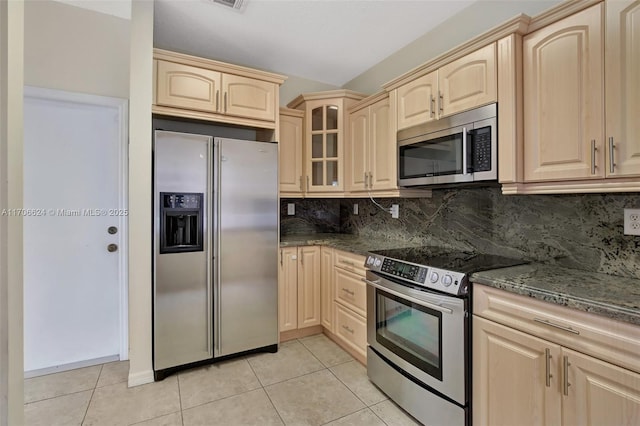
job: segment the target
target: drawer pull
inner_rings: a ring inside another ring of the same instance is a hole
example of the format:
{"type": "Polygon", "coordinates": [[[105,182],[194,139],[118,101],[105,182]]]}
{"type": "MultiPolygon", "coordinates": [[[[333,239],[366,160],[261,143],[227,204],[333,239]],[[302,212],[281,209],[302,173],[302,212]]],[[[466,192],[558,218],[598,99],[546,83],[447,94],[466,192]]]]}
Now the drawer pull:
{"type": "Polygon", "coordinates": [[[354,330],[347,326],[348,325],[343,325],[342,328],[348,332],[352,334],[354,334],[354,330]]]}
{"type": "Polygon", "coordinates": [[[340,259],[340,263],[342,263],[350,266],[355,267],[355,263],[351,261],[341,260],[340,259]]]}
{"type": "Polygon", "coordinates": [[[572,333],[578,335],[580,334],[580,332],[568,326],[564,326],[562,325],[556,324],[548,320],[538,318],[534,318],[533,321],[547,325],[558,329],[572,333]]]}
{"type": "Polygon", "coordinates": [[[342,288],[343,291],[348,294],[352,296],[355,296],[355,292],[351,290],[344,288],[342,288]]]}

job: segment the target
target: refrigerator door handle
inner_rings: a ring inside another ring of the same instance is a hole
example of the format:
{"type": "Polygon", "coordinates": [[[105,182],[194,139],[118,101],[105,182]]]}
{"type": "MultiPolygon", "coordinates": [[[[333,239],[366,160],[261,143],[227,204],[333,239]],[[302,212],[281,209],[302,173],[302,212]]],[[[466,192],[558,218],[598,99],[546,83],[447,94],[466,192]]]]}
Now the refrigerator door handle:
{"type": "MultiPolygon", "coordinates": [[[[210,356],[213,356],[213,302],[212,298],[213,290],[213,274],[212,269],[214,265],[213,260],[215,257],[213,256],[212,233],[210,228],[213,224],[213,216],[211,199],[212,191],[208,191],[205,195],[206,210],[207,214],[206,220],[207,225],[206,229],[207,237],[207,249],[209,254],[207,261],[207,273],[206,277],[207,281],[207,310],[208,314],[207,325],[207,346],[210,356]]],[[[213,141],[211,137],[207,144],[207,164],[209,165],[212,157],[212,147],[213,141]]],[[[212,189],[213,175],[210,165],[207,169],[207,187],[212,189]]]]}
{"type": "Polygon", "coordinates": [[[220,201],[221,179],[222,149],[221,141],[215,141],[214,146],[214,151],[215,177],[212,194],[215,205],[215,217],[213,223],[215,227],[213,233],[215,241],[215,277],[214,286],[215,292],[214,311],[215,331],[214,339],[215,343],[214,356],[219,356],[221,352],[221,316],[220,312],[221,290],[221,240],[220,236],[221,224],[221,205],[220,201]]]}

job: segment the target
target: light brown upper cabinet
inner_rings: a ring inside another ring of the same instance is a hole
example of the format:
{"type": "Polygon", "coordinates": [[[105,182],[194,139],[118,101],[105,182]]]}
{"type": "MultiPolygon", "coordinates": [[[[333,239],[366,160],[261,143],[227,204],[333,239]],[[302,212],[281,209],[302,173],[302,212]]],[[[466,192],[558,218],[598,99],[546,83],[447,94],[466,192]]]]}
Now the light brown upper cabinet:
{"type": "Polygon", "coordinates": [[[438,86],[437,71],[434,71],[401,86],[396,89],[397,103],[397,125],[399,130],[427,122],[436,119],[436,99],[438,96],[437,84],[438,86]]]}
{"type": "Polygon", "coordinates": [[[283,76],[243,67],[158,49],[154,49],[155,81],[154,113],[224,122],[262,128],[275,128],[279,101],[279,86],[284,80],[283,76]]]}
{"type": "Polygon", "coordinates": [[[364,98],[364,96],[348,90],[337,90],[333,91],[312,93],[301,95],[289,103],[287,107],[303,110],[305,115],[304,156],[303,168],[304,172],[303,186],[305,193],[319,196],[340,193],[344,192],[344,148],[345,138],[348,133],[348,124],[347,109],[356,102],[364,98]]]}
{"type": "Polygon", "coordinates": [[[494,102],[497,98],[496,49],[495,42],[442,66],[436,70],[421,76],[400,86],[395,89],[397,116],[397,131],[406,128],[494,102]]]}
{"type": "Polygon", "coordinates": [[[603,178],[605,173],[604,154],[603,50],[604,30],[602,19],[603,4],[599,4],[527,35],[523,40],[524,64],[524,178],[527,182],[549,180],[603,178]]]}
{"type": "Polygon", "coordinates": [[[276,106],[274,102],[278,88],[276,84],[235,75],[223,74],[222,77],[223,106],[225,114],[270,121],[275,120],[276,106]]]}
{"type": "Polygon", "coordinates": [[[600,3],[529,34],[523,38],[524,124],[524,183],[534,183],[520,192],[566,192],[638,190],[640,186],[632,179],[610,181],[606,178],[630,178],[640,176],[640,95],[640,36],[640,0],[623,0],[600,3]]]}
{"type": "Polygon", "coordinates": [[[301,197],[303,193],[303,128],[304,114],[302,111],[289,109],[281,107],[279,119],[280,130],[279,147],[279,189],[282,196],[287,197],[301,197]]]}
{"type": "Polygon", "coordinates": [[[606,175],[611,177],[626,176],[640,176],[640,10],[640,0],[618,0],[606,2],[605,96],[606,102],[606,141],[607,146],[605,167],[606,175]]]}
{"type": "Polygon", "coordinates": [[[378,100],[373,103],[355,111],[351,111],[349,118],[350,137],[348,143],[347,166],[348,191],[380,190],[397,189],[397,168],[395,136],[390,125],[390,107],[388,95],[385,94],[378,100]]]}
{"type": "Polygon", "coordinates": [[[439,102],[437,114],[438,118],[451,115],[497,101],[496,47],[495,42],[485,47],[441,67],[438,71],[439,102]]]}
{"type": "Polygon", "coordinates": [[[156,104],[203,111],[218,111],[220,102],[219,96],[220,90],[221,73],[209,70],[171,62],[157,61],[157,81],[156,104]]]}

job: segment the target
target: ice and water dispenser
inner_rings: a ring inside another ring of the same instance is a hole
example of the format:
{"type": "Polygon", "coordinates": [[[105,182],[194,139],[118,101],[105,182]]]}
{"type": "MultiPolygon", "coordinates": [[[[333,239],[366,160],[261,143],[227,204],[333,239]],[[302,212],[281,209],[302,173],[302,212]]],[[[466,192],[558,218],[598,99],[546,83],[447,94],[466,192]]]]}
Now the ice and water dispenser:
{"type": "Polygon", "coordinates": [[[176,193],[160,192],[160,253],[178,253],[203,251],[203,230],[204,224],[203,193],[176,193]]]}

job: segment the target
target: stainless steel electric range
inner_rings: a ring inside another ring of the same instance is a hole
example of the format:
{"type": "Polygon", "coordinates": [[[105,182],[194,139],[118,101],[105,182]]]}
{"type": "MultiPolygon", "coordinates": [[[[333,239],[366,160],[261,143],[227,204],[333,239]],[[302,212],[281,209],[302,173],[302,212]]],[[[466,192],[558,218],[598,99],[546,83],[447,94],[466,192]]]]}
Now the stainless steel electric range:
{"type": "Polygon", "coordinates": [[[470,273],[527,263],[522,260],[484,254],[453,251],[437,247],[418,247],[369,252],[366,260],[367,306],[367,370],[370,380],[399,405],[421,422],[430,425],[469,425],[471,421],[470,406],[470,322],[469,277],[470,273]]]}

